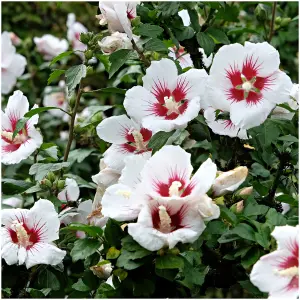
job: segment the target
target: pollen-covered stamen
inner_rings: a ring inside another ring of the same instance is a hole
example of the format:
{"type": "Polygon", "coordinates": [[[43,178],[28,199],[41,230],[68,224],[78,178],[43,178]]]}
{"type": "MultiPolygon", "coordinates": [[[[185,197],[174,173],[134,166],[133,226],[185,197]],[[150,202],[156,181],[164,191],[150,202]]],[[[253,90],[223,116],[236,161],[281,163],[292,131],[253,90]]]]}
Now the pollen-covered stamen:
{"type": "Polygon", "coordinates": [[[22,222],[19,222],[15,220],[15,221],[12,222],[11,229],[15,231],[17,236],[18,242],[19,245],[25,248],[31,245],[32,243],[29,239],[30,237],[27,232],[25,228],[24,227],[22,222]]]}
{"type": "Polygon", "coordinates": [[[181,182],[177,181],[173,181],[170,187],[169,188],[169,196],[180,196],[180,192],[179,190],[182,185],[181,182]]]}
{"type": "Polygon", "coordinates": [[[295,276],[299,276],[299,268],[296,266],[291,267],[286,269],[280,270],[276,270],[273,272],[277,275],[279,275],[285,277],[291,277],[291,278],[295,276]]]}
{"type": "Polygon", "coordinates": [[[243,83],[239,85],[238,84],[235,88],[239,90],[243,90],[244,92],[244,98],[246,99],[248,96],[250,92],[259,93],[260,93],[260,91],[257,87],[256,89],[255,85],[256,79],[257,79],[255,75],[251,80],[247,80],[246,75],[245,77],[242,73],[241,75],[241,78],[243,83]]]}
{"type": "Polygon", "coordinates": [[[164,98],[165,105],[168,110],[167,116],[168,115],[169,115],[173,113],[181,114],[180,113],[178,108],[178,103],[175,101],[173,96],[167,97],[166,95],[164,98]]]}
{"type": "Polygon", "coordinates": [[[131,192],[129,191],[123,190],[119,190],[115,193],[118,195],[120,195],[128,199],[130,198],[131,194],[131,192]]]}
{"type": "Polygon", "coordinates": [[[7,140],[7,141],[12,143],[13,144],[20,144],[24,143],[27,139],[27,137],[23,129],[23,133],[21,134],[18,133],[13,139],[13,132],[3,131],[1,132],[1,136],[7,140]]]}
{"type": "Polygon", "coordinates": [[[172,221],[169,215],[165,206],[162,205],[158,207],[159,211],[159,221],[160,219],[159,231],[163,232],[164,233],[169,233],[172,231],[172,227],[171,225],[172,221]]]}
{"type": "Polygon", "coordinates": [[[135,145],[138,151],[146,150],[147,148],[144,141],[143,136],[140,132],[141,131],[135,130],[132,131],[132,136],[134,137],[135,145]]]}

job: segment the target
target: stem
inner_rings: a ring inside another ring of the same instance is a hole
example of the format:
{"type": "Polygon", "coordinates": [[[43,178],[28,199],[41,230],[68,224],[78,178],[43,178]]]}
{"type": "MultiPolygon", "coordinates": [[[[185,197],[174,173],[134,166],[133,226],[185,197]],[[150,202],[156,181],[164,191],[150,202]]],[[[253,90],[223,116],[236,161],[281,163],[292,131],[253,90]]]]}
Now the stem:
{"type": "Polygon", "coordinates": [[[277,170],[273,184],[269,192],[268,196],[268,200],[272,203],[274,202],[274,199],[277,188],[280,182],[280,178],[283,172],[285,165],[285,160],[281,158],[280,157],[280,162],[277,170]]]}
{"type": "Polygon", "coordinates": [[[277,2],[275,2],[273,3],[272,12],[272,16],[270,24],[270,31],[268,39],[269,44],[270,43],[272,39],[274,31],[274,27],[275,17],[277,2]]]}
{"type": "Polygon", "coordinates": [[[138,53],[140,60],[144,63],[145,67],[149,67],[150,65],[150,61],[144,56],[143,52],[139,49],[134,40],[135,39],[131,39],[131,42],[134,50],[138,53]]]}
{"type": "MultiPolygon", "coordinates": [[[[40,151],[37,150],[34,155],[34,164],[37,163],[37,159],[38,153],[40,151]]],[[[37,192],[33,193],[34,202],[38,201],[37,200],[37,193],[35,193],[37,192]]],[[[34,174],[33,176],[33,181],[34,179],[34,174]]]]}
{"type": "Polygon", "coordinates": [[[62,161],[66,162],[68,159],[68,157],[73,139],[74,131],[75,118],[77,113],[78,108],[81,96],[83,92],[81,85],[81,82],[78,91],[74,108],[71,115],[71,120],[69,130],[69,137],[66,149],[64,155],[64,160],[62,161]]]}

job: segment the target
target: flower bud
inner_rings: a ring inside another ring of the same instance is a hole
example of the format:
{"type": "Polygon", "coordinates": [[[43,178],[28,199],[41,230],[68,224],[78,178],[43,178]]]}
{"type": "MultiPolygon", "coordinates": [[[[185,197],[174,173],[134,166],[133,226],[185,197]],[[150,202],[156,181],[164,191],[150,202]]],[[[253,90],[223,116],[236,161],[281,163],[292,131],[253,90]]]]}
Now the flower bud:
{"type": "Polygon", "coordinates": [[[80,34],[80,40],[82,43],[87,45],[89,41],[93,38],[93,33],[91,32],[83,32],[81,33],[80,34]]]}
{"type": "Polygon", "coordinates": [[[176,248],[174,248],[171,249],[167,252],[173,255],[179,255],[180,253],[179,249],[175,247],[176,248]]]}
{"type": "Polygon", "coordinates": [[[106,261],[103,261],[104,264],[101,263],[103,262],[99,262],[97,265],[90,267],[90,269],[93,273],[93,274],[102,279],[107,279],[110,275],[112,271],[112,266],[110,262],[106,263],[106,261]]]}
{"type": "Polygon", "coordinates": [[[214,197],[221,196],[234,191],[243,183],[246,178],[248,174],[248,170],[247,167],[241,166],[227,172],[221,172],[221,174],[216,178],[212,187],[212,189],[214,197]]]}
{"type": "Polygon", "coordinates": [[[237,192],[237,195],[240,196],[247,196],[251,195],[253,191],[253,187],[251,186],[249,187],[247,187],[243,188],[237,192]]]}
{"type": "Polygon", "coordinates": [[[283,18],[280,24],[281,28],[282,27],[288,26],[291,21],[291,18],[283,18]]]}
{"type": "Polygon", "coordinates": [[[244,207],[244,201],[242,200],[234,204],[230,207],[230,210],[235,213],[241,213],[243,211],[244,207]]]}
{"type": "Polygon", "coordinates": [[[280,25],[282,20],[282,18],[278,16],[277,18],[276,16],[275,23],[275,24],[280,25]]]}
{"type": "MultiPolygon", "coordinates": [[[[86,71],[87,75],[89,75],[93,74],[93,67],[92,66],[88,66],[87,69],[87,73],[86,71]]],[[[90,51],[90,50],[89,49],[89,51],[90,51]]]]}
{"type": "Polygon", "coordinates": [[[54,182],[56,178],[55,174],[51,171],[47,174],[47,179],[51,181],[52,182],[54,182]]]}
{"type": "Polygon", "coordinates": [[[65,186],[65,180],[59,180],[57,184],[58,189],[62,190],[65,186]]]}
{"type": "Polygon", "coordinates": [[[45,186],[51,188],[52,186],[52,182],[46,178],[45,178],[39,183],[43,186],[45,186]]]}
{"type": "Polygon", "coordinates": [[[255,14],[258,20],[261,21],[265,21],[267,19],[268,15],[265,5],[262,4],[258,4],[255,10],[255,14]]]}
{"type": "Polygon", "coordinates": [[[85,54],[85,56],[86,60],[90,60],[93,56],[93,51],[91,50],[86,50],[84,54],[85,54]]]}
{"type": "Polygon", "coordinates": [[[109,36],[105,37],[100,41],[98,43],[100,47],[104,54],[110,54],[120,49],[132,49],[131,41],[129,39],[127,35],[128,34],[116,32],[109,36]]]}
{"type": "Polygon", "coordinates": [[[15,33],[11,32],[9,33],[10,37],[10,38],[14,46],[19,46],[22,42],[22,41],[15,33]]]}

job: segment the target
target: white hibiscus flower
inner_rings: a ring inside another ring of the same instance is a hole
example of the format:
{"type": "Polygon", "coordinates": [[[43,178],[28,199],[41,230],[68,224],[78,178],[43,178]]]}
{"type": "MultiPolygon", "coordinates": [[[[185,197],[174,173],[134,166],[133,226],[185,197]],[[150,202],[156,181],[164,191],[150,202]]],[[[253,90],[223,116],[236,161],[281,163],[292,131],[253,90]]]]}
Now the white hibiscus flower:
{"type": "Polygon", "coordinates": [[[189,53],[186,53],[184,47],[180,46],[178,50],[176,47],[176,46],[169,48],[169,52],[168,56],[174,59],[174,60],[178,60],[181,67],[182,68],[193,67],[193,62],[191,58],[189,53]]]}
{"type": "Polygon", "coordinates": [[[39,199],[30,210],[26,209],[6,209],[2,210],[2,224],[5,226],[1,228],[2,248],[2,256],[8,265],[17,264],[21,265],[25,263],[27,269],[38,264],[43,264],[56,265],[60,263],[66,254],[66,251],[62,251],[52,243],[59,238],[58,231],[59,231],[60,223],[53,204],[49,200],[39,199]]]}
{"type": "MultiPolygon", "coordinates": [[[[2,153],[2,163],[7,164],[16,164],[25,159],[29,157],[35,150],[41,146],[43,140],[41,135],[34,126],[38,123],[38,114],[35,115],[28,120],[25,125],[23,129],[18,133],[14,139],[12,137],[18,121],[20,119],[28,112],[29,108],[29,103],[26,96],[25,97],[21,91],[15,91],[13,95],[9,97],[5,112],[1,111],[2,123],[1,141],[2,153]]],[[[36,109],[36,106],[32,107],[36,109]]]]}
{"type": "Polygon", "coordinates": [[[154,133],[160,131],[164,131],[168,132],[177,129],[185,128],[188,122],[195,118],[198,114],[200,109],[200,97],[203,95],[207,77],[207,73],[203,70],[192,69],[180,75],[178,73],[175,63],[169,59],[165,58],[159,61],[152,61],[151,66],[146,70],[146,74],[143,78],[143,86],[137,86],[128,90],[125,95],[124,106],[128,114],[137,122],[154,133]]]}
{"type": "Polygon", "coordinates": [[[24,73],[25,67],[27,64],[25,57],[19,54],[16,54],[16,49],[13,45],[10,36],[9,32],[3,32],[1,36],[1,93],[6,94],[10,93],[10,92],[17,82],[17,78],[21,76],[24,73]]]}

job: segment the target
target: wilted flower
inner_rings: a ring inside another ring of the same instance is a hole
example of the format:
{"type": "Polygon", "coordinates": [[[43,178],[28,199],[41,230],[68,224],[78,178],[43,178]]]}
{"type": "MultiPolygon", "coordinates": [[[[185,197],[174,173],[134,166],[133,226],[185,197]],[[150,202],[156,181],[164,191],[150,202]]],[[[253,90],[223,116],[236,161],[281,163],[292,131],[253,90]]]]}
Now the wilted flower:
{"type": "Polygon", "coordinates": [[[74,179],[70,178],[66,178],[65,183],[65,188],[58,194],[58,198],[59,200],[63,200],[69,202],[73,202],[78,200],[79,198],[80,191],[77,183],[74,179]]]}
{"type": "Polygon", "coordinates": [[[230,171],[224,172],[219,172],[219,175],[215,180],[212,187],[213,195],[216,197],[235,191],[245,180],[248,174],[248,170],[247,167],[241,166],[230,171]]]}
{"type": "Polygon", "coordinates": [[[183,74],[179,75],[175,63],[169,59],[165,58],[159,61],[152,61],[151,66],[146,70],[146,74],[143,78],[143,86],[136,86],[128,90],[125,95],[124,106],[128,114],[137,122],[141,123],[143,127],[148,129],[155,133],[159,131],[164,131],[168,132],[177,129],[185,128],[188,122],[197,117],[200,109],[200,97],[204,92],[204,87],[206,82],[207,74],[204,70],[192,69],[183,74]]]}
{"type": "MultiPolygon", "coordinates": [[[[23,129],[13,138],[13,133],[16,128],[16,125],[19,119],[23,117],[25,113],[27,113],[29,109],[29,104],[27,99],[21,91],[15,91],[13,95],[9,97],[7,105],[4,112],[1,113],[2,121],[1,143],[2,151],[2,163],[7,164],[17,164],[22,160],[27,158],[41,145],[43,140],[41,135],[34,126],[38,123],[38,114],[35,115],[28,120],[25,125],[23,129]]],[[[32,107],[36,108],[37,106],[32,107]]]]}
{"type": "Polygon", "coordinates": [[[128,37],[126,33],[115,32],[109,36],[104,37],[101,41],[98,42],[99,45],[104,54],[110,54],[120,49],[132,49],[132,45],[131,42],[128,37]]]}
{"type": "Polygon", "coordinates": [[[152,135],[151,131],[147,129],[143,128],[125,115],[120,116],[113,116],[103,120],[96,128],[98,136],[102,139],[112,144],[104,154],[104,163],[109,167],[115,170],[121,171],[124,166],[124,159],[126,156],[137,155],[141,155],[146,158],[151,156],[151,149],[148,149],[147,145],[152,135]]]}
{"type": "MultiPolygon", "coordinates": [[[[76,22],[76,17],[74,13],[70,13],[68,14],[67,25],[68,30],[67,33],[67,37],[69,41],[72,45],[73,50],[84,51],[87,49],[87,46],[80,41],[80,34],[83,33],[88,32],[87,28],[85,26],[78,22],[76,22]]],[[[75,53],[78,55],[82,58],[84,58],[83,53],[78,52],[80,53],[75,53]]]]}
{"type": "Polygon", "coordinates": [[[248,129],[259,125],[264,122],[271,111],[277,104],[288,102],[292,83],[289,77],[283,72],[279,70],[280,59],[278,51],[267,42],[254,44],[249,42],[245,42],[245,46],[238,44],[224,45],[216,54],[210,70],[210,74],[207,86],[207,103],[215,108],[223,110],[219,105],[226,102],[230,104],[230,118],[234,125],[244,129],[248,129]]]}
{"type": "Polygon", "coordinates": [[[5,226],[1,228],[2,244],[2,256],[8,265],[16,264],[23,265],[25,262],[27,269],[38,264],[45,264],[56,265],[60,263],[66,254],[66,252],[61,250],[54,245],[53,241],[59,238],[58,234],[60,223],[53,204],[49,200],[39,199],[30,210],[24,209],[6,209],[2,210],[2,224],[5,226]]]}
{"type": "Polygon", "coordinates": [[[263,292],[269,293],[269,297],[291,299],[296,299],[299,295],[299,224],[295,227],[289,226],[276,226],[271,235],[277,240],[277,250],[260,258],[253,267],[250,276],[250,281],[263,292]]]}
{"type": "Polygon", "coordinates": [[[61,53],[66,51],[68,48],[68,44],[67,40],[63,39],[61,40],[54,36],[49,34],[45,34],[47,35],[43,35],[40,39],[39,37],[34,37],[34,41],[37,47],[38,52],[42,54],[44,59],[46,60],[50,60],[61,53]]]}
{"type": "Polygon", "coordinates": [[[174,59],[174,60],[178,60],[180,65],[183,69],[189,67],[193,67],[193,63],[192,61],[189,53],[186,53],[184,47],[180,46],[178,50],[176,47],[177,46],[173,46],[175,47],[169,48],[169,51],[168,56],[174,59]]]}
{"type": "Polygon", "coordinates": [[[18,77],[20,77],[24,73],[25,67],[27,63],[25,57],[19,54],[16,54],[16,50],[12,43],[9,32],[3,32],[1,36],[1,52],[2,50],[1,59],[1,94],[9,94],[16,82],[18,77]]]}
{"type": "Polygon", "coordinates": [[[101,260],[97,265],[90,267],[90,269],[93,273],[93,274],[102,279],[108,279],[111,274],[112,270],[113,270],[112,267],[111,263],[109,261],[101,260]]]}
{"type": "Polygon", "coordinates": [[[101,11],[102,15],[100,18],[100,25],[108,24],[108,30],[112,33],[117,31],[120,32],[124,32],[128,35],[129,39],[132,39],[132,33],[131,24],[130,20],[134,19],[136,16],[136,7],[139,2],[127,2],[119,1],[121,2],[109,1],[99,1],[99,7],[101,11]]]}

